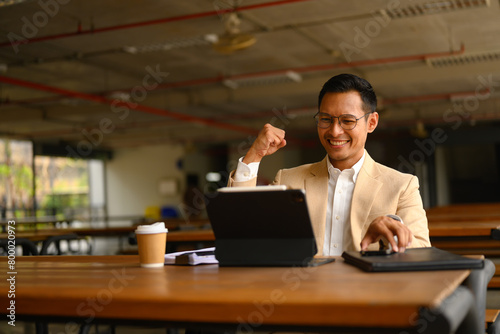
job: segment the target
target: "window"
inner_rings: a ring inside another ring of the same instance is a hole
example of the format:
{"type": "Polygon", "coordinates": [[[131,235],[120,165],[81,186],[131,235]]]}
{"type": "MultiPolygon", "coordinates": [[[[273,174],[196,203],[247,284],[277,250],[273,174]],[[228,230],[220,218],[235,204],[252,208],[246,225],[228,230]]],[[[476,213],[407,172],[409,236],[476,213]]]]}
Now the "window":
{"type": "Polygon", "coordinates": [[[89,180],[88,163],[86,160],[43,156],[35,156],[35,162],[36,202],[38,206],[37,213],[37,217],[44,216],[55,216],[59,218],[72,218],[76,216],[80,216],[88,217],[89,213],[89,180]]]}
{"type": "Polygon", "coordinates": [[[0,139],[0,209],[2,218],[11,217],[24,217],[33,215],[33,172],[32,167],[33,151],[31,142],[4,139],[0,139]]]}
{"type": "Polygon", "coordinates": [[[28,141],[20,141],[0,138],[0,210],[1,218],[18,218],[54,216],[60,219],[88,219],[92,216],[103,216],[106,211],[104,177],[104,162],[100,160],[87,160],[62,157],[40,156],[33,157],[33,144],[28,141]]]}

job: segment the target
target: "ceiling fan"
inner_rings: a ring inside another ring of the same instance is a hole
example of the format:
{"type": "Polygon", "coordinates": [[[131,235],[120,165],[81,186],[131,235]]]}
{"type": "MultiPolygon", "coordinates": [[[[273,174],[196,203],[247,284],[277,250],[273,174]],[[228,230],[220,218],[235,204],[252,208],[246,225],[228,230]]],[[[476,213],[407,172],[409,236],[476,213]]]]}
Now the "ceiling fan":
{"type": "Polygon", "coordinates": [[[240,50],[245,49],[251,46],[256,43],[256,38],[250,34],[242,33],[240,29],[241,20],[240,20],[235,12],[227,14],[224,20],[225,32],[224,34],[217,37],[213,44],[213,47],[217,52],[225,54],[230,54],[236,51],[240,50]]]}

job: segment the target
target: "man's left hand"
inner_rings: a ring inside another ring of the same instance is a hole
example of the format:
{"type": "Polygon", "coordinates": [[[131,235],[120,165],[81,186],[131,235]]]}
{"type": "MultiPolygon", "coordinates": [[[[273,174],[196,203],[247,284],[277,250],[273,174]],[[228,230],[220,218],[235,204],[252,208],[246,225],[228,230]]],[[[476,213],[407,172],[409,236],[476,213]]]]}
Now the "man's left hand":
{"type": "Polygon", "coordinates": [[[412,232],[403,224],[401,222],[386,216],[382,216],[375,219],[370,225],[364,237],[361,242],[361,250],[367,250],[368,246],[372,243],[378,242],[383,236],[389,242],[395,252],[404,252],[406,248],[411,244],[412,238],[412,232]],[[397,244],[394,237],[397,236],[397,244]]]}

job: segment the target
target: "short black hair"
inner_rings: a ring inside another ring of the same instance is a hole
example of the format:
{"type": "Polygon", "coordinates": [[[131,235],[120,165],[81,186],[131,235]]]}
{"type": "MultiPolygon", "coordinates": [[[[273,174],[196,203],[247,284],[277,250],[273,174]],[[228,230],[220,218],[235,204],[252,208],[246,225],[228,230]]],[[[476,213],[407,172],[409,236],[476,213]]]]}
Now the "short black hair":
{"type": "Polygon", "coordinates": [[[377,103],[377,97],[370,83],[366,80],[355,75],[343,73],[335,76],[329,79],[323,86],[319,94],[318,101],[318,109],[320,108],[323,97],[327,93],[343,93],[351,91],[357,91],[360,95],[363,102],[363,110],[367,113],[376,111],[377,103]]]}

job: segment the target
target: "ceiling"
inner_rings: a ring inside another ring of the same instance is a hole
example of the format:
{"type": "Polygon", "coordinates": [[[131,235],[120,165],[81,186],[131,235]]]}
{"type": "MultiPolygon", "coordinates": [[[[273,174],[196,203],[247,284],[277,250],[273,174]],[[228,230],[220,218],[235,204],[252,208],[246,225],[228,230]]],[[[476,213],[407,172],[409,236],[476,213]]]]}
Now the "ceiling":
{"type": "Polygon", "coordinates": [[[338,73],[349,72],[365,77],[372,83],[378,96],[381,119],[378,132],[397,131],[408,133],[419,128],[473,126],[497,123],[500,119],[500,12],[498,0],[367,0],[361,1],[325,0],[192,0],[188,1],[158,0],[42,0],[32,1],[3,1],[0,11],[0,137],[63,145],[70,144],[83,152],[92,148],[114,149],[163,143],[195,144],[237,142],[256,134],[264,123],[270,122],[285,129],[294,138],[308,138],[317,134],[311,119],[316,110],[318,91],[327,79],[338,73]],[[249,47],[229,53],[219,51],[229,30],[249,47]]]}

